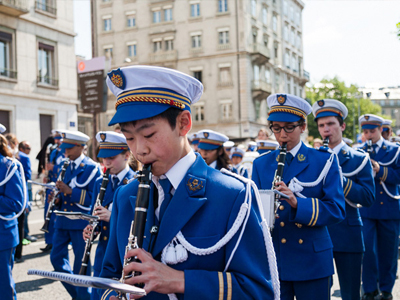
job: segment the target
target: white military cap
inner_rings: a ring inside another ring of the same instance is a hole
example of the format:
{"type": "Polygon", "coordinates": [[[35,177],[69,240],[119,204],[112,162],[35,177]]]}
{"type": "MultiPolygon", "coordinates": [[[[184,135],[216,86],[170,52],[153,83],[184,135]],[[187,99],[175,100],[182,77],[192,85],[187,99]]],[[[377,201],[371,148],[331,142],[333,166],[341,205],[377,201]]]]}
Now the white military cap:
{"type": "Polygon", "coordinates": [[[223,145],[224,149],[225,148],[231,149],[234,145],[234,142],[232,141],[228,141],[230,140],[226,141],[223,145]]]}
{"type": "Polygon", "coordinates": [[[359,124],[360,124],[362,129],[371,129],[375,128],[379,126],[382,126],[383,122],[383,118],[376,115],[370,114],[366,114],[359,117],[359,124]]]}
{"type": "Polygon", "coordinates": [[[89,136],[83,133],[78,131],[77,131],[64,130],[60,131],[62,138],[62,143],[59,148],[65,149],[72,148],[75,146],[81,145],[82,146],[86,144],[86,142],[90,140],[89,136]]]}
{"type": "Polygon", "coordinates": [[[112,157],[117,155],[129,149],[126,140],[125,136],[123,134],[112,131],[101,131],[96,134],[96,138],[99,143],[99,152],[97,156],[101,158],[112,157]]]}
{"type": "Polygon", "coordinates": [[[6,127],[2,124],[0,122],[0,133],[4,133],[6,131],[6,127]]]}
{"type": "Polygon", "coordinates": [[[232,147],[230,151],[230,156],[233,157],[240,157],[242,158],[244,156],[245,152],[244,150],[238,147],[232,147]]]}
{"type": "Polygon", "coordinates": [[[174,107],[183,110],[190,110],[191,105],[198,101],[202,95],[203,89],[202,83],[193,77],[178,71],[172,69],[152,66],[136,65],[122,68],[109,72],[106,81],[109,88],[118,99],[115,106],[116,112],[109,124],[109,126],[114,124],[150,118],[160,114],[169,108],[174,107]]]}
{"type": "Polygon", "coordinates": [[[210,130],[202,130],[197,133],[198,138],[200,139],[199,142],[198,148],[200,149],[207,150],[213,150],[223,146],[224,143],[230,139],[225,135],[221,133],[210,130]]]}
{"type": "Polygon", "coordinates": [[[383,127],[382,131],[388,131],[391,127],[391,125],[393,121],[388,119],[384,119],[382,125],[382,129],[383,127]]]}
{"type": "Polygon", "coordinates": [[[343,137],[342,140],[348,145],[349,145],[353,144],[353,140],[349,139],[350,138],[343,137]]]}
{"type": "Polygon", "coordinates": [[[312,108],[314,117],[316,119],[320,117],[335,116],[339,116],[340,117],[344,120],[347,116],[348,114],[348,110],[346,106],[341,102],[337,100],[333,99],[321,99],[323,100],[319,100],[313,104],[312,108]]]}
{"type": "Polygon", "coordinates": [[[279,143],[277,141],[265,140],[258,140],[257,143],[257,152],[261,154],[271,150],[275,150],[279,147],[279,143]]]}
{"type": "Polygon", "coordinates": [[[400,135],[400,130],[399,128],[396,132],[396,135],[400,135]]]}
{"type": "Polygon", "coordinates": [[[256,151],[257,149],[257,143],[253,141],[250,141],[249,143],[248,141],[247,150],[252,151],[256,151]]]}
{"type": "Polygon", "coordinates": [[[270,108],[268,120],[270,121],[293,122],[300,121],[298,120],[302,119],[306,120],[307,116],[312,111],[311,106],[306,100],[291,94],[273,94],[268,97],[267,100],[268,107],[270,108]]]}

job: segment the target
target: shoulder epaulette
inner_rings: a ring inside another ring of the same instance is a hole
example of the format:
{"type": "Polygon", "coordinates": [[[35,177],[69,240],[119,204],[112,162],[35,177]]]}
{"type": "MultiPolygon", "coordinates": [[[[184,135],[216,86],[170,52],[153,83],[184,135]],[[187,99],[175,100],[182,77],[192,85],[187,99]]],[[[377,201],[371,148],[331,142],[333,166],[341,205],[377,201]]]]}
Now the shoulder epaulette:
{"type": "Polygon", "coordinates": [[[329,147],[324,146],[320,146],[322,147],[317,148],[317,150],[325,152],[330,152],[330,151],[329,147]]]}
{"type": "Polygon", "coordinates": [[[364,151],[364,149],[360,148],[356,148],[355,150],[364,154],[365,154],[368,152],[364,151]]]}
{"type": "Polygon", "coordinates": [[[271,150],[269,151],[268,151],[264,153],[261,154],[254,159],[255,160],[261,157],[271,153],[273,151],[271,150]]]}

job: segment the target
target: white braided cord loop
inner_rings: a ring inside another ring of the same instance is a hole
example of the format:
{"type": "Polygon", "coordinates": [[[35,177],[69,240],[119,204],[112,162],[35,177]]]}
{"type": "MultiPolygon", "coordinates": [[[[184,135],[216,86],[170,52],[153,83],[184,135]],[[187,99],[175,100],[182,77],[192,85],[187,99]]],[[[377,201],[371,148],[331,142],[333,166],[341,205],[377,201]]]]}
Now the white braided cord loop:
{"type": "Polygon", "coordinates": [[[81,184],[76,181],[76,177],[74,177],[71,181],[69,185],[71,188],[72,190],[75,187],[81,188],[81,189],[87,186],[92,179],[93,179],[96,174],[98,169],[98,165],[96,163],[96,166],[92,171],[90,175],[86,181],[85,182],[81,184]]]}
{"type": "Polygon", "coordinates": [[[360,166],[355,170],[351,172],[347,173],[344,173],[342,174],[346,177],[351,177],[359,173],[365,166],[369,160],[369,156],[366,155],[363,160],[360,166]]]}
{"type": "MultiPolygon", "coordinates": [[[[383,166],[387,166],[393,163],[397,158],[400,152],[400,148],[399,146],[395,155],[391,161],[384,163],[382,162],[378,162],[379,165],[383,166]]],[[[385,184],[382,180],[381,182],[382,186],[387,195],[392,198],[398,200],[400,199],[400,195],[396,196],[390,193],[385,184]]],[[[374,178],[375,176],[377,174],[374,174],[374,178]]]]}
{"type": "Polygon", "coordinates": [[[381,184],[384,190],[388,196],[394,199],[398,200],[400,199],[400,195],[396,196],[390,193],[385,184],[382,180],[381,183],[381,184]]]}
{"type": "Polygon", "coordinates": [[[23,185],[23,197],[24,199],[22,209],[17,214],[12,217],[8,218],[1,215],[0,214],[0,219],[5,221],[9,221],[13,220],[17,218],[22,214],[25,209],[25,208],[27,201],[27,193],[25,177],[23,167],[21,163],[17,160],[16,159],[12,159],[13,163],[15,163],[15,164],[10,172],[10,167],[7,171],[5,179],[1,182],[0,181],[0,186],[1,186],[7,183],[15,173],[18,167],[20,170],[20,172],[23,185]]]}
{"type": "Polygon", "coordinates": [[[385,163],[381,162],[377,162],[382,166],[387,166],[393,163],[397,158],[400,152],[400,147],[398,147],[397,151],[392,160],[388,162],[385,163]]]}

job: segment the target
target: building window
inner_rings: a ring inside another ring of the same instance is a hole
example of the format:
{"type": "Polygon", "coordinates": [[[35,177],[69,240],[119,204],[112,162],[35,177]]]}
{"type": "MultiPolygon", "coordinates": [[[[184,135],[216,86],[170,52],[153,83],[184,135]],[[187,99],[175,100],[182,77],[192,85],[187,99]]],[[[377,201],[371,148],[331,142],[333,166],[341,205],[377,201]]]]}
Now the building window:
{"type": "Polygon", "coordinates": [[[174,49],[173,44],[173,39],[168,39],[170,40],[165,40],[165,51],[172,51],[174,49]]]}
{"type": "Polygon", "coordinates": [[[46,44],[39,42],[38,51],[38,83],[48,84],[54,86],[58,86],[58,81],[55,77],[54,51],[54,46],[46,44]]]}
{"type": "Polygon", "coordinates": [[[128,46],[127,44],[128,56],[129,57],[136,57],[137,55],[137,44],[129,44],[128,46]]]}
{"type": "Polygon", "coordinates": [[[230,83],[232,83],[230,66],[225,66],[227,67],[220,67],[219,70],[219,80],[222,85],[232,84],[230,83]]]}
{"type": "Polygon", "coordinates": [[[14,69],[13,60],[14,55],[13,50],[13,37],[11,33],[5,32],[0,31],[0,76],[2,76],[15,79],[16,77],[17,79],[17,74],[15,70],[12,69],[14,69]]]}
{"type": "Polygon", "coordinates": [[[103,28],[105,32],[113,30],[112,29],[112,25],[111,18],[104,18],[103,21],[103,26],[104,26],[103,28]]]}
{"type": "Polygon", "coordinates": [[[253,78],[255,82],[258,82],[260,78],[260,69],[258,65],[254,65],[253,68],[253,78]]]}
{"type": "Polygon", "coordinates": [[[297,41],[296,45],[297,43],[297,48],[300,49],[301,49],[301,36],[299,32],[297,35],[297,41]]]}
{"type": "Polygon", "coordinates": [[[130,14],[132,15],[127,15],[127,27],[130,28],[135,27],[136,25],[136,15],[134,14],[130,14]]]}
{"type": "Polygon", "coordinates": [[[286,0],[284,0],[283,3],[283,14],[287,16],[288,14],[288,4],[286,0]]]}
{"type": "Polygon", "coordinates": [[[268,42],[269,38],[268,35],[263,35],[263,43],[264,47],[268,47],[268,42]]]}
{"type": "Polygon", "coordinates": [[[222,31],[220,32],[219,33],[219,44],[229,44],[229,31],[222,31]]]}
{"type": "Polygon", "coordinates": [[[276,58],[278,58],[278,52],[279,54],[278,50],[279,46],[278,44],[274,44],[274,58],[278,59],[276,58]]]}
{"type": "Polygon", "coordinates": [[[194,121],[197,122],[201,122],[205,120],[204,117],[204,103],[196,103],[194,107],[193,108],[194,121]]]}
{"type": "Polygon", "coordinates": [[[230,100],[222,100],[221,102],[220,100],[221,114],[221,120],[231,120],[232,118],[232,101],[230,100]]]}
{"type": "Polygon", "coordinates": [[[35,2],[35,6],[37,10],[46,12],[55,15],[57,11],[56,6],[56,1],[50,0],[36,0],[35,2]]]}
{"type": "Polygon", "coordinates": [[[193,35],[192,37],[191,35],[192,43],[192,48],[201,48],[201,35],[193,35]]]}
{"type": "Polygon", "coordinates": [[[219,13],[228,12],[228,0],[218,0],[218,11],[219,13]]]}
{"type": "Polygon", "coordinates": [[[161,11],[159,10],[155,11],[153,11],[153,23],[160,23],[161,21],[161,11]]]}
{"type": "Polygon", "coordinates": [[[172,13],[172,8],[168,8],[164,9],[164,21],[166,22],[171,21],[173,20],[172,13]]]}
{"type": "Polygon", "coordinates": [[[271,75],[270,70],[271,69],[267,68],[265,70],[265,74],[264,78],[265,76],[265,81],[268,83],[272,82],[271,81],[271,75]]]}
{"type": "Polygon", "coordinates": [[[291,92],[291,86],[290,82],[287,82],[287,91],[286,92],[290,94],[291,92]]]}
{"type": "Polygon", "coordinates": [[[199,17],[200,15],[200,3],[193,3],[195,4],[191,4],[190,7],[191,12],[190,16],[193,17],[199,17]]]}
{"type": "Polygon", "coordinates": [[[256,0],[251,0],[251,13],[253,17],[256,17],[257,13],[257,4],[256,0]]]}
{"type": "Polygon", "coordinates": [[[274,14],[272,18],[272,27],[274,32],[278,31],[277,30],[277,15],[274,14]]]}
{"type": "Polygon", "coordinates": [[[262,12],[262,21],[264,25],[267,25],[268,23],[268,12],[266,7],[264,6],[263,5],[262,12]]]}
{"type": "Polygon", "coordinates": [[[288,69],[290,69],[290,56],[289,52],[285,52],[285,64],[288,69]]]}
{"type": "Polygon", "coordinates": [[[162,50],[162,41],[160,40],[156,41],[153,41],[153,52],[158,52],[162,50]]]}
{"type": "Polygon", "coordinates": [[[289,16],[290,20],[292,20],[293,22],[294,18],[294,9],[292,5],[290,5],[289,10],[289,16]]]}
{"type": "Polygon", "coordinates": [[[290,39],[291,44],[294,46],[295,46],[295,29],[293,28],[291,28],[290,39]]]}
{"type": "Polygon", "coordinates": [[[103,49],[104,53],[104,57],[105,56],[107,60],[111,60],[113,56],[113,47],[111,46],[105,46],[103,49]]]}
{"type": "Polygon", "coordinates": [[[193,71],[193,77],[200,81],[201,83],[202,81],[202,71],[200,70],[196,71],[193,71]]]}
{"type": "Polygon", "coordinates": [[[275,89],[278,90],[280,89],[280,74],[281,73],[277,72],[275,74],[275,84],[274,82],[275,86],[275,89]]]}
{"type": "Polygon", "coordinates": [[[284,28],[283,34],[285,41],[289,41],[289,27],[287,23],[285,23],[284,28]]]}
{"type": "Polygon", "coordinates": [[[291,67],[294,72],[297,72],[297,67],[296,56],[293,54],[291,58],[291,67]]]}
{"type": "Polygon", "coordinates": [[[297,94],[297,88],[295,85],[293,88],[293,93],[295,96],[299,96],[297,94]]]}

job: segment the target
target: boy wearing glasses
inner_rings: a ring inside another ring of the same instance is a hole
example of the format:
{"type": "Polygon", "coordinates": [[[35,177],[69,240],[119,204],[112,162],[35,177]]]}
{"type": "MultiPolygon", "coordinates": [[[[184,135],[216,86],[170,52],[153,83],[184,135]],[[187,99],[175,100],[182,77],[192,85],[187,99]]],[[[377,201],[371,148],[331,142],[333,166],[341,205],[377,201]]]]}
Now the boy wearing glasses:
{"type": "Polygon", "coordinates": [[[372,171],[372,166],[368,156],[365,152],[361,150],[357,151],[346,144],[342,138],[342,133],[346,127],[344,120],[348,116],[348,111],[345,105],[338,100],[330,99],[323,99],[314,103],[313,108],[313,112],[318,128],[320,134],[323,139],[329,138],[329,143],[328,147],[337,155],[343,174],[343,189],[346,200],[346,218],[344,221],[329,227],[329,232],[334,246],[333,253],[340,285],[341,296],[343,300],[349,300],[360,299],[360,288],[362,259],[364,250],[364,244],[362,230],[362,222],[357,204],[367,207],[371,206],[375,200],[375,186],[372,171]]]}
{"type": "Polygon", "coordinates": [[[326,226],[337,223],[344,219],[345,213],[345,204],[339,168],[336,155],[329,152],[327,148],[313,149],[304,145],[300,138],[306,127],[306,117],[311,111],[311,106],[304,99],[288,94],[276,94],[268,97],[267,101],[270,109],[268,121],[271,129],[280,145],[287,142],[287,151],[282,180],[273,188],[274,174],[278,164],[279,149],[254,159],[252,179],[260,189],[276,189],[289,197],[288,199],[280,198],[281,203],[278,209],[272,236],[277,259],[281,288],[281,300],[308,300],[312,299],[319,300],[330,299],[331,276],[334,272],[333,264],[332,243],[326,226]]]}

